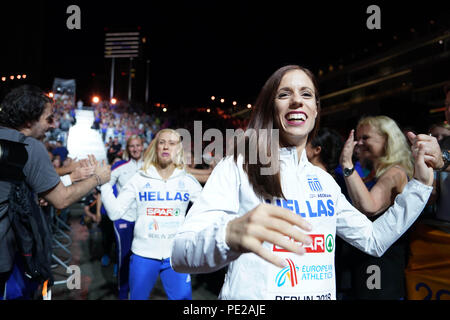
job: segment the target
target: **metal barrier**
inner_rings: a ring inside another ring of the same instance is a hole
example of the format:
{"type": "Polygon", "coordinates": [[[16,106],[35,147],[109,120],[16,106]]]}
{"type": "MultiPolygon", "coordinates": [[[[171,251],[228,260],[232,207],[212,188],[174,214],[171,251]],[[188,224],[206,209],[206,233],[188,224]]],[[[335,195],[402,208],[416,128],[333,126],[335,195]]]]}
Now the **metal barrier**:
{"type": "MultiPolygon", "coordinates": [[[[55,263],[51,265],[53,270],[54,269],[60,266],[66,270],[69,268],[69,264],[72,259],[72,255],[69,248],[72,243],[72,239],[66,232],[71,232],[71,228],[57,215],[54,207],[50,207],[50,216],[51,228],[53,236],[53,250],[52,257],[55,263]]],[[[67,278],[59,281],[54,281],[54,286],[68,283],[67,282],[67,278]]]]}

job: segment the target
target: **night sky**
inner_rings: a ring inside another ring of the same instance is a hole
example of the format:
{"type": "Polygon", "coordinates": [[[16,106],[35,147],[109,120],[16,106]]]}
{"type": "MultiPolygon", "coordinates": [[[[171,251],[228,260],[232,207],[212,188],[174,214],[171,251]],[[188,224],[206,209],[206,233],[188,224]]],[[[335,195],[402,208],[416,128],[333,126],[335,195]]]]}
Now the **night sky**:
{"type": "MultiPolygon", "coordinates": [[[[150,98],[152,102],[161,102],[180,107],[208,104],[211,95],[237,101],[241,104],[253,103],[258,92],[268,76],[280,66],[292,63],[309,67],[315,74],[320,69],[326,70],[329,65],[347,65],[363,57],[369,57],[388,49],[396,44],[392,37],[397,34],[399,41],[412,38],[411,27],[418,33],[447,24],[449,20],[449,6],[437,1],[427,1],[426,6],[410,1],[397,1],[395,6],[384,1],[235,1],[187,1],[183,2],[155,1],[32,1],[23,3],[1,4],[2,24],[2,58],[0,64],[0,73],[30,73],[29,81],[34,82],[46,90],[50,89],[54,77],[77,79],[77,96],[86,101],[95,93],[109,97],[109,84],[110,60],[103,57],[105,27],[109,31],[140,29],[141,33],[147,36],[148,44],[141,60],[135,62],[136,76],[134,83],[134,99],[143,101],[145,80],[145,60],[150,58],[150,98]],[[382,30],[370,30],[366,27],[367,7],[375,3],[381,7],[382,30]],[[81,8],[81,30],[68,30],[66,26],[68,15],[65,8],[75,3],[81,8]],[[434,25],[429,24],[430,19],[436,21],[434,25]]],[[[124,60],[117,65],[116,91],[118,99],[127,99],[128,61],[124,60]]]]}

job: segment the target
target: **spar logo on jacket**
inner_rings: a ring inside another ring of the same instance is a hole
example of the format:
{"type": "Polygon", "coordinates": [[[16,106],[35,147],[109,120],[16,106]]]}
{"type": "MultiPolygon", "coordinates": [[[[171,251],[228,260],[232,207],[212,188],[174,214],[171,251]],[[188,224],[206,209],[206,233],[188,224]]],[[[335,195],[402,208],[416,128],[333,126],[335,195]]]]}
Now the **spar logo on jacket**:
{"type": "Polygon", "coordinates": [[[158,191],[140,191],[138,194],[138,201],[146,206],[146,216],[157,216],[164,217],[179,216],[182,210],[180,208],[180,203],[187,203],[190,199],[190,194],[187,192],[172,192],[168,191],[164,192],[158,191]]]}

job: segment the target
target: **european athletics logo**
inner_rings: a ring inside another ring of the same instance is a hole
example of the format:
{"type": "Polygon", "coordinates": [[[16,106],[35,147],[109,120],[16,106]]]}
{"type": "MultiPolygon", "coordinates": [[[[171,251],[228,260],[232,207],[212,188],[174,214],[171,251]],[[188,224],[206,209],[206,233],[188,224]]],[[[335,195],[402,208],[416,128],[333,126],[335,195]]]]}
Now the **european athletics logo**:
{"type": "Polygon", "coordinates": [[[280,287],[286,284],[286,280],[287,278],[290,282],[291,287],[295,287],[298,283],[297,270],[299,270],[299,266],[298,268],[291,259],[286,259],[289,265],[281,270],[276,276],[276,277],[275,281],[277,286],[280,287]]]}
{"type": "Polygon", "coordinates": [[[311,191],[319,192],[323,191],[323,189],[317,177],[313,176],[311,176],[307,178],[309,187],[311,191]]]}

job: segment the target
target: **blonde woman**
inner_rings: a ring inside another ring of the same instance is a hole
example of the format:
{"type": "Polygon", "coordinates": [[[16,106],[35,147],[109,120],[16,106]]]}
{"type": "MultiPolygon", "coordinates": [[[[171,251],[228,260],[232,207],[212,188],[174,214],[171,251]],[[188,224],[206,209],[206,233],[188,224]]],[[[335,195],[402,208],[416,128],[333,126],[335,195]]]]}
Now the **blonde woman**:
{"type": "MultiPolygon", "coordinates": [[[[413,175],[414,169],[413,159],[406,138],[394,120],[386,116],[363,117],[358,123],[356,130],[356,141],[354,141],[354,130],[352,130],[341,154],[340,162],[343,169],[346,186],[353,205],[373,221],[386,211],[394,202],[396,197],[400,194],[413,175]],[[373,168],[368,180],[364,180],[355,172],[352,157],[354,149],[360,161],[364,164],[370,163],[373,168]]],[[[359,299],[401,299],[405,297],[405,284],[404,273],[407,244],[406,238],[402,237],[380,258],[375,258],[356,250],[352,249],[349,259],[352,277],[351,297],[359,299]],[[371,290],[367,287],[367,268],[374,265],[380,268],[383,285],[379,289],[371,290]]]]}
{"type": "Polygon", "coordinates": [[[340,163],[344,171],[345,181],[352,201],[354,206],[369,217],[375,216],[383,212],[392,205],[396,196],[401,193],[408,180],[412,178],[414,167],[410,149],[405,136],[392,118],[384,116],[376,116],[374,117],[365,117],[358,122],[356,133],[356,141],[354,141],[354,130],[352,130],[341,154],[340,163]],[[371,162],[373,169],[373,175],[376,182],[370,190],[366,188],[363,181],[358,174],[354,174],[352,157],[355,146],[358,158],[364,163],[371,162]]]}
{"type": "Polygon", "coordinates": [[[129,282],[130,280],[130,300],[143,300],[148,299],[159,274],[169,300],[175,300],[192,299],[190,279],[189,275],[175,272],[171,267],[170,260],[172,240],[184,220],[189,201],[195,201],[202,188],[196,179],[184,170],[184,158],[180,135],[174,129],[164,129],[158,133],[144,154],[142,169],[129,179],[117,198],[114,197],[112,186],[108,184],[102,186],[102,198],[109,216],[113,220],[121,218],[132,204],[136,204],[135,217],[135,225],[131,250],[129,282]]]}

